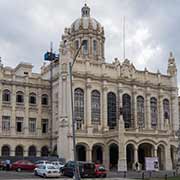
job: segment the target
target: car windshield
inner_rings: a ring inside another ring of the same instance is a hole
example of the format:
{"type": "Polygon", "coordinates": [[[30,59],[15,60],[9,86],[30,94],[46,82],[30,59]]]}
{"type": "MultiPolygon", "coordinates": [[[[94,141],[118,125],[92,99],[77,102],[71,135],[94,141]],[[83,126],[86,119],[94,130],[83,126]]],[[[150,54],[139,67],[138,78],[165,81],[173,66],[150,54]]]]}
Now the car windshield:
{"type": "Polygon", "coordinates": [[[105,167],[104,166],[100,166],[97,168],[101,171],[105,171],[105,167]]]}
{"type": "Polygon", "coordinates": [[[48,164],[47,169],[56,169],[54,166],[49,165],[48,164]]]}

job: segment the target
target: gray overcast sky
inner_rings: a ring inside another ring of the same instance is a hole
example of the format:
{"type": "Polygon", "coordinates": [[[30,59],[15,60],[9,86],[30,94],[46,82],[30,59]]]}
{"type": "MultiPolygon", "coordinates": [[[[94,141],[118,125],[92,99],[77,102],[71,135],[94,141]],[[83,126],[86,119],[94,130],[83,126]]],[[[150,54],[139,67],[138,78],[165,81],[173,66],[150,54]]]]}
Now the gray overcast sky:
{"type": "MultiPolygon", "coordinates": [[[[122,20],[124,15],[126,18],[126,57],[133,62],[136,68],[143,70],[145,66],[149,70],[155,72],[159,69],[161,73],[166,73],[168,61],[169,52],[172,51],[176,59],[178,70],[180,65],[180,45],[179,47],[180,38],[179,34],[180,30],[180,24],[178,20],[180,19],[180,0],[86,0],[87,4],[91,9],[91,16],[95,18],[104,26],[106,39],[105,46],[106,61],[110,62],[116,57],[122,59],[122,20]]],[[[54,50],[58,53],[58,48],[62,33],[65,27],[69,27],[75,19],[81,16],[80,11],[84,4],[85,0],[4,0],[0,0],[0,55],[4,64],[10,66],[16,66],[19,62],[23,61],[32,63],[35,67],[34,70],[39,71],[43,61],[43,53],[49,49],[50,40],[54,42],[54,50]]]]}

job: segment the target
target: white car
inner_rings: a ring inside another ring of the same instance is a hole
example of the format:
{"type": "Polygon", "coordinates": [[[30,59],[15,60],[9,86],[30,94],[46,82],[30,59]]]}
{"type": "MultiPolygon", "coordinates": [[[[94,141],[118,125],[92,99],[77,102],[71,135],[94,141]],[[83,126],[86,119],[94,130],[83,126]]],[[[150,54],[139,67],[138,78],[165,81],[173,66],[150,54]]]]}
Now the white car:
{"type": "Polygon", "coordinates": [[[39,160],[35,162],[36,165],[40,165],[45,164],[43,165],[47,164],[50,164],[50,161],[46,160],[39,160]]]}
{"type": "Polygon", "coordinates": [[[65,166],[64,165],[62,162],[56,161],[52,161],[51,164],[55,166],[57,169],[62,170],[60,169],[65,166]]]}
{"type": "Polygon", "coordinates": [[[39,176],[41,176],[45,178],[48,177],[60,177],[59,169],[58,169],[54,166],[51,164],[41,164],[40,166],[39,164],[37,168],[35,168],[34,173],[34,175],[39,176]]]}

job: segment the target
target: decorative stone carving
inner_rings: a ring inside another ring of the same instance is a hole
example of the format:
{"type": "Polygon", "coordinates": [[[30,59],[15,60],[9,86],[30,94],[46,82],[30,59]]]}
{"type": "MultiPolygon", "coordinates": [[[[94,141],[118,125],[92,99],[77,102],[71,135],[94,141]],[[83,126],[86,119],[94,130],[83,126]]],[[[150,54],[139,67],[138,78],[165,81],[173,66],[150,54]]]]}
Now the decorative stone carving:
{"type": "Polygon", "coordinates": [[[68,120],[64,118],[60,120],[60,127],[68,127],[68,120]]]}
{"type": "Polygon", "coordinates": [[[177,74],[177,70],[176,66],[175,59],[173,56],[172,52],[170,52],[170,56],[168,62],[168,68],[167,73],[172,76],[175,76],[177,74]]]}
{"type": "Polygon", "coordinates": [[[133,64],[131,63],[129,63],[131,62],[127,59],[126,58],[122,64],[121,69],[121,76],[125,78],[132,78],[134,73],[135,73],[135,68],[133,64]]]}

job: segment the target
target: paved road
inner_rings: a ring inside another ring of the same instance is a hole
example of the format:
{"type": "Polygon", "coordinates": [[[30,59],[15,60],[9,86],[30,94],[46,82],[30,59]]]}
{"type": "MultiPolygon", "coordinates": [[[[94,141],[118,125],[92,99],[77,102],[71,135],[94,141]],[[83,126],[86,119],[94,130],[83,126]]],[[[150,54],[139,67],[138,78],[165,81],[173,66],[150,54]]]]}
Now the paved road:
{"type": "MultiPolygon", "coordinates": [[[[5,179],[14,180],[22,180],[20,179],[29,180],[40,180],[40,179],[42,180],[43,178],[35,176],[34,175],[32,172],[24,172],[8,171],[9,172],[5,171],[0,171],[0,180],[7,180],[5,179]]],[[[48,180],[50,179],[53,180],[51,179],[56,180],[72,180],[72,179],[64,177],[59,177],[61,178],[45,178],[48,180]]],[[[96,180],[102,180],[102,179],[107,180],[124,180],[124,178],[99,178],[96,180]]],[[[93,180],[95,180],[97,179],[93,178],[93,180]]],[[[126,180],[128,180],[127,178],[126,180]]]]}
{"type": "MultiPolygon", "coordinates": [[[[139,179],[153,177],[165,177],[165,176],[169,177],[173,177],[175,175],[174,172],[170,171],[166,171],[152,172],[136,172],[133,171],[125,173],[123,172],[109,172],[107,178],[104,178],[104,180],[120,180],[127,179],[125,180],[131,179],[131,180],[135,178],[135,179],[139,179]],[[124,178],[125,177],[127,178],[124,178]]],[[[33,180],[37,179],[38,180],[43,178],[35,176],[34,176],[33,172],[26,172],[6,171],[0,171],[0,180],[11,179],[9,180],[15,179],[19,180],[23,179],[28,180],[33,180]]],[[[58,178],[54,178],[52,179],[57,179],[61,180],[66,179],[64,180],[69,180],[69,178],[65,177],[62,177],[58,178]]],[[[101,180],[103,178],[99,179],[101,178],[97,179],[97,180],[101,180]]],[[[95,178],[92,179],[95,180],[95,178]]]]}
{"type": "MultiPolygon", "coordinates": [[[[5,171],[0,171],[0,180],[7,180],[5,179],[14,180],[22,180],[20,179],[29,180],[40,180],[40,179],[42,180],[43,178],[36,176],[34,176],[33,172],[24,172],[8,171],[9,172],[5,171]]],[[[98,178],[97,180],[103,180],[103,179],[106,180],[124,180],[124,178],[119,178],[121,177],[115,178],[117,177],[111,177],[113,178],[107,177],[109,178],[98,178]]],[[[57,178],[47,178],[47,180],[49,179],[53,180],[51,179],[56,180],[72,180],[72,179],[65,177],[61,177],[57,178]]],[[[96,179],[97,178],[93,178],[93,180],[96,180],[96,179]]],[[[85,180],[84,178],[83,180],[85,180]]],[[[126,180],[128,180],[127,178],[126,180]]]]}

